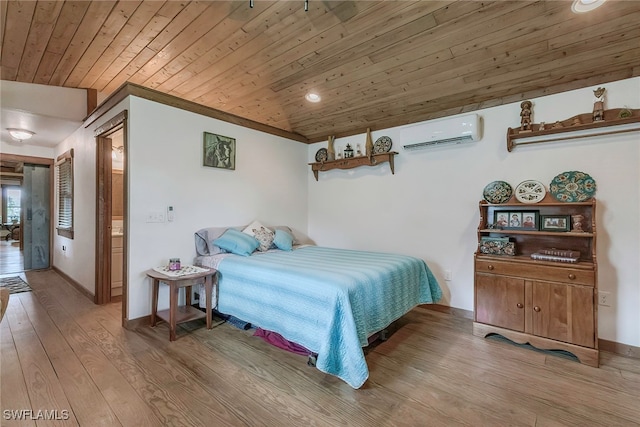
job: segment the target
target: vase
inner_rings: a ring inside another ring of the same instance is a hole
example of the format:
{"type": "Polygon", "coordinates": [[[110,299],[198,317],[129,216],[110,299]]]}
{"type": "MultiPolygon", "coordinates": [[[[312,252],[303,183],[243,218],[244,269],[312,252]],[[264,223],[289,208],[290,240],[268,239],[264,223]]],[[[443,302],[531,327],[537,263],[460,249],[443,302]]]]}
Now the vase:
{"type": "Polygon", "coordinates": [[[336,156],[334,144],[335,140],[335,136],[330,136],[328,137],[327,160],[330,161],[335,160],[336,156]]]}
{"type": "Polygon", "coordinates": [[[371,135],[371,129],[367,127],[367,132],[365,148],[366,156],[370,158],[373,154],[373,150],[374,146],[371,135]]]}

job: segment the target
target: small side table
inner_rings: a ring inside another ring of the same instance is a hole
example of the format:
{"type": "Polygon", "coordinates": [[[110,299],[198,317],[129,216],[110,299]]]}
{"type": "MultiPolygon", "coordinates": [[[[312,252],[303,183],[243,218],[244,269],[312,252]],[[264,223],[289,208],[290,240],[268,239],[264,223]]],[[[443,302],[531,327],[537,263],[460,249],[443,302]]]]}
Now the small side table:
{"type": "Polygon", "coordinates": [[[176,341],[176,328],[177,324],[206,317],[207,330],[212,328],[212,294],[213,286],[217,284],[217,270],[213,269],[208,269],[204,272],[175,277],[171,277],[150,268],[145,274],[153,280],[151,327],[155,326],[158,318],[168,322],[170,330],[170,341],[176,341]],[[204,278],[205,289],[206,313],[191,306],[191,287],[202,282],[204,278]],[[167,283],[170,288],[170,309],[158,311],[157,308],[158,302],[159,284],[161,281],[167,283]],[[186,288],[186,305],[182,306],[178,306],[178,297],[180,288],[186,288]]]}

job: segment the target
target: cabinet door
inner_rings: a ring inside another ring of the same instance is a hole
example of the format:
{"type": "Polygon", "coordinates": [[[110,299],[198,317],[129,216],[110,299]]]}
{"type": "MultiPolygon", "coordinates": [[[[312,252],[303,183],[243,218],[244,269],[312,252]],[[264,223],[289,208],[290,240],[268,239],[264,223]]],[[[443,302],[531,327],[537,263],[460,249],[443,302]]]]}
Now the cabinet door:
{"type": "Polygon", "coordinates": [[[594,291],[592,287],[534,281],[532,285],[533,327],[533,334],[548,338],[588,347],[594,347],[595,339],[594,310],[594,291]]]}
{"type": "Polygon", "coordinates": [[[483,323],[523,332],[525,324],[524,299],[524,280],[520,279],[497,275],[485,274],[476,274],[475,311],[475,318],[477,322],[483,323]]]}

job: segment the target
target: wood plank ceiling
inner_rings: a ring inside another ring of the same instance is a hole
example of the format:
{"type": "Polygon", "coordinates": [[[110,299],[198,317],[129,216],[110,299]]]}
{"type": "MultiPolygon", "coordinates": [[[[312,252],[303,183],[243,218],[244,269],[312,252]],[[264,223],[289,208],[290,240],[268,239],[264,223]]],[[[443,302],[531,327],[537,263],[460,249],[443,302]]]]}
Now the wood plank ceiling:
{"type": "MultiPolygon", "coordinates": [[[[7,80],[79,88],[91,88],[109,94],[128,81],[302,136],[313,142],[364,132],[365,128],[382,129],[582,87],[591,87],[612,81],[640,75],[640,1],[610,0],[594,12],[579,15],[571,12],[571,1],[341,1],[308,0],[309,10],[304,12],[304,0],[256,1],[252,9],[247,1],[184,1],[2,1],[1,78],[7,80]],[[303,95],[312,90],[323,96],[319,104],[306,102],[303,95]]],[[[514,112],[514,125],[518,125],[518,112],[514,112]]]]}

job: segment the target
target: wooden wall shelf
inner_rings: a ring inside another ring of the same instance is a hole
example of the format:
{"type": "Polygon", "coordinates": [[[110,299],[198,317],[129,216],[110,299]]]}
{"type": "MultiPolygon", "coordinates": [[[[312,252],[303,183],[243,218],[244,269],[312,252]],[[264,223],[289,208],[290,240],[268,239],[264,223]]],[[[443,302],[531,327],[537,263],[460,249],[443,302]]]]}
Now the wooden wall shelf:
{"type": "Polygon", "coordinates": [[[622,133],[636,131],[640,131],[640,109],[629,109],[631,116],[626,118],[617,118],[622,109],[618,109],[604,110],[604,120],[594,122],[592,119],[592,113],[581,114],[560,122],[561,127],[554,127],[555,123],[547,123],[544,130],[540,130],[540,124],[532,124],[532,130],[527,132],[521,132],[519,128],[508,128],[507,135],[507,149],[510,153],[516,146],[589,137],[594,136],[622,133]]]}
{"type": "Polygon", "coordinates": [[[375,154],[370,157],[366,156],[362,156],[343,159],[339,159],[331,161],[308,163],[310,164],[315,178],[318,182],[318,173],[321,171],[326,171],[334,169],[350,169],[362,166],[373,166],[387,162],[389,163],[392,174],[394,174],[394,156],[398,154],[397,152],[390,151],[392,152],[375,154]]]}

